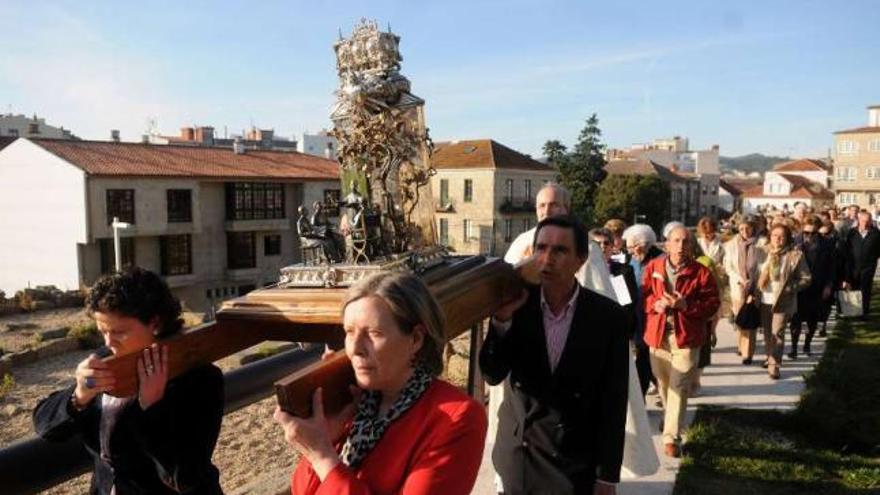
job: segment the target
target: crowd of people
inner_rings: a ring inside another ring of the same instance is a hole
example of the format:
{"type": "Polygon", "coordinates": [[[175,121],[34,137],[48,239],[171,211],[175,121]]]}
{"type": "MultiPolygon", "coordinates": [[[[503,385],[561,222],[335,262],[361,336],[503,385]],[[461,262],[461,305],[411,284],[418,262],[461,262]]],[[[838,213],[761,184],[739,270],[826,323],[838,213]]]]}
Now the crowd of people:
{"type": "MultiPolygon", "coordinates": [[[[733,320],[743,366],[752,365],[761,328],[769,379],[780,379],[788,332],[788,359],[797,359],[802,335],[802,353],[809,355],[816,331],[823,333],[838,291],[859,292],[864,318],[869,314],[872,281],[880,252],[880,235],[869,212],[852,207],[814,212],[801,203],[793,209],[751,216],[736,215],[718,225],[712,218],[701,218],[695,232],[678,222],[669,222],[658,235],[650,226],[613,219],[590,232],[572,215],[569,191],[549,183],[536,194],[537,227],[519,235],[505,255],[507,263],[535,263],[540,281],[496,309],[479,353],[479,366],[490,387],[488,408],[441,379],[444,314],[419,276],[402,273],[380,273],[352,286],[341,308],[346,352],[355,374],[354,401],[337,414],[324,414],[321,388],[314,393],[311,418],[296,417],[279,409],[273,415],[289,445],[302,456],[290,480],[293,494],[468,494],[473,489],[485,446],[491,446],[498,494],[563,493],[614,495],[622,472],[637,476],[655,471],[658,465],[645,412],[644,398],[655,389],[663,409],[662,434],[665,456],[680,457],[687,399],[699,393],[701,370],[710,364],[719,320],[733,320]]],[[[115,379],[97,354],[78,364],[73,385],[50,395],[35,408],[34,421],[38,434],[52,441],[79,436],[94,459],[91,493],[113,495],[159,493],[221,494],[218,471],[211,461],[223,413],[223,379],[215,365],[202,365],[169,379],[167,350],[161,341],[181,330],[180,307],[162,278],[148,271],[136,268],[101,278],[89,292],[86,305],[105,341],[108,355],[139,353],[137,394],[127,398],[111,397],[115,379]]]]}

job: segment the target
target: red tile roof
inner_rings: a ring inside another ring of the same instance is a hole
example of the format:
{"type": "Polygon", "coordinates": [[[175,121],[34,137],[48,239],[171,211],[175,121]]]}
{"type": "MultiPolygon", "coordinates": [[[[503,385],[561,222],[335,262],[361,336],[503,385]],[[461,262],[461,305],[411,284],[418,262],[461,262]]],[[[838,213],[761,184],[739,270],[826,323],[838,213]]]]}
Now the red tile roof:
{"type": "Polygon", "coordinates": [[[797,160],[786,162],[777,165],[772,169],[777,172],[796,172],[819,171],[828,171],[828,168],[824,161],[813,159],[800,159],[797,160]]]}
{"type": "Polygon", "coordinates": [[[854,134],[871,133],[875,133],[880,134],[880,126],[865,126],[867,127],[862,127],[843,130],[834,132],[833,134],[854,134]]]}
{"type": "Polygon", "coordinates": [[[753,189],[756,187],[763,189],[762,178],[752,177],[725,176],[719,179],[719,185],[725,189],[733,195],[742,195],[745,191],[753,189]]]}
{"type": "Polygon", "coordinates": [[[436,143],[432,159],[433,166],[437,169],[487,168],[498,169],[531,170],[549,172],[555,171],[552,167],[494,141],[490,139],[483,139],[479,140],[472,140],[436,143]]]}
{"type": "Polygon", "coordinates": [[[98,141],[77,141],[42,139],[31,139],[34,143],[83,170],[91,176],[186,177],[219,179],[336,180],[339,176],[337,162],[320,157],[294,152],[254,151],[238,154],[227,148],[222,148],[143,144],[139,143],[118,143],[98,141]]]}

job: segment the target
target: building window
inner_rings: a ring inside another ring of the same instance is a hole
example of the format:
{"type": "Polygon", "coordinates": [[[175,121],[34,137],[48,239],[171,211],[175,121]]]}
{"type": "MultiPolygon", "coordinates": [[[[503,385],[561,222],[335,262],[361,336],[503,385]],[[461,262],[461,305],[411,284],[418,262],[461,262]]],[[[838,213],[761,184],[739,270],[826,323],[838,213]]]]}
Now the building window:
{"type": "Polygon", "coordinates": [[[472,235],[472,221],[468,219],[463,219],[463,242],[470,242],[472,235]]]}
{"type": "Polygon", "coordinates": [[[285,202],[284,185],[275,183],[226,183],[226,220],[248,220],[281,219],[285,218],[285,202]]]}
{"type": "Polygon", "coordinates": [[[439,235],[440,239],[439,240],[440,244],[445,246],[449,244],[449,221],[445,218],[440,218],[439,221],[439,235]]]}
{"type": "Polygon", "coordinates": [[[838,204],[845,205],[858,204],[858,194],[853,192],[842,192],[838,194],[838,204]]]}
{"type": "Polygon", "coordinates": [[[513,203],[514,189],[514,183],[513,179],[505,179],[505,200],[509,203],[513,203]]]}
{"type": "Polygon", "coordinates": [[[281,235],[264,235],[264,256],[277,256],[281,254],[281,235]]]}
{"type": "Polygon", "coordinates": [[[857,169],[854,167],[838,167],[836,171],[836,179],[839,181],[855,181],[857,176],[857,169]]]}
{"type": "Polygon", "coordinates": [[[712,192],[710,192],[714,195],[718,194],[718,186],[712,186],[712,192]]]}
{"type": "Polygon", "coordinates": [[[513,235],[512,229],[513,230],[513,219],[504,219],[504,242],[511,242],[513,235]]]}
{"type": "Polygon", "coordinates": [[[19,137],[19,131],[20,130],[11,128],[7,131],[9,136],[15,137],[19,137]]]}
{"type": "Polygon", "coordinates": [[[872,180],[880,179],[880,167],[873,166],[865,168],[865,177],[868,179],[874,179],[872,180]]]}
{"type": "Polygon", "coordinates": [[[227,232],[227,265],[229,269],[238,269],[253,268],[256,266],[255,245],[255,232],[227,232]]]}
{"type": "Polygon", "coordinates": [[[120,222],[135,223],[135,216],[134,193],[134,189],[107,189],[106,195],[107,221],[108,225],[112,224],[114,216],[118,218],[120,222]]]}
{"type": "Polygon", "coordinates": [[[440,206],[444,207],[449,204],[449,183],[448,179],[440,179],[440,206]]]}
{"type": "Polygon", "coordinates": [[[872,152],[880,152],[880,139],[874,139],[876,140],[871,140],[869,143],[869,150],[872,152]]]}
{"type": "Polygon", "coordinates": [[[180,275],[192,273],[191,237],[188,233],[181,235],[176,235],[160,236],[160,248],[161,270],[162,275],[180,275]]]}
{"type": "Polygon", "coordinates": [[[168,223],[187,222],[192,222],[192,205],[191,190],[187,189],[169,189],[167,192],[167,211],[168,223]]]}
{"type": "Polygon", "coordinates": [[[525,196],[525,200],[530,201],[532,200],[532,181],[527,179],[524,182],[525,196]]]}
{"type": "Polygon", "coordinates": [[[858,142],[846,140],[838,142],[838,153],[843,154],[853,154],[858,153],[859,149],[858,142]]]}
{"type": "Polygon", "coordinates": [[[324,210],[328,216],[339,216],[339,203],[341,199],[341,189],[325,189],[323,192],[323,204],[324,210]]]}
{"type": "Polygon", "coordinates": [[[473,196],[473,183],[472,179],[464,179],[464,197],[463,202],[472,202],[473,196]]]}
{"type": "Polygon", "coordinates": [[[716,205],[710,205],[710,214],[714,216],[716,214],[717,210],[716,205]]]}
{"type": "MultiPolygon", "coordinates": [[[[113,239],[99,239],[99,246],[100,252],[101,274],[108,274],[116,271],[115,262],[115,252],[113,239]]],[[[122,270],[135,266],[135,246],[134,238],[130,237],[120,237],[121,263],[122,270]]]]}
{"type": "Polygon", "coordinates": [[[704,185],[702,187],[702,195],[707,195],[708,193],[708,186],[704,185]]]}

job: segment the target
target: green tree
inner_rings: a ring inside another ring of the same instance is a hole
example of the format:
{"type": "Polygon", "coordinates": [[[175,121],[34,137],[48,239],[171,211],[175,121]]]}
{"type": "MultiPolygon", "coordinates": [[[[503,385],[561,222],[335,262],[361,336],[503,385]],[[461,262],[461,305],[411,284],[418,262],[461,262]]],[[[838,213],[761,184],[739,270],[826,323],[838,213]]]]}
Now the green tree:
{"type": "Polygon", "coordinates": [[[655,231],[659,232],[668,214],[670,206],[670,189],[669,184],[656,176],[628,175],[613,175],[606,178],[597,189],[595,200],[595,218],[601,221],[605,221],[612,218],[619,218],[629,223],[633,222],[636,215],[644,215],[642,222],[650,225],[655,231]]]}
{"type": "Polygon", "coordinates": [[[558,168],[560,175],[560,182],[570,191],[572,198],[572,214],[578,217],[587,225],[591,225],[595,219],[594,210],[594,196],[599,185],[605,177],[604,168],[606,164],[604,157],[605,146],[601,141],[601,131],[598,125],[598,116],[594,113],[587,120],[585,125],[580,134],[572,152],[568,152],[567,148],[557,140],[546,141],[543,150],[549,162],[558,168]]]}

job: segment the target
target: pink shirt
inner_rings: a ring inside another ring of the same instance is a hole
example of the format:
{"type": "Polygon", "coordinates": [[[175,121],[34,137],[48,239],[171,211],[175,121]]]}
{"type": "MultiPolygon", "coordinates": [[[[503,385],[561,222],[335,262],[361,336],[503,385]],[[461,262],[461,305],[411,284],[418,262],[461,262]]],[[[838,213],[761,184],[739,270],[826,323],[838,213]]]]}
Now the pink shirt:
{"type": "Polygon", "coordinates": [[[543,289],[541,292],[541,305],[545,337],[551,371],[555,371],[555,369],[558,364],[565,346],[575,311],[580,288],[579,284],[575,284],[575,290],[571,298],[558,315],[553,313],[549,305],[545,299],[543,289]]]}

